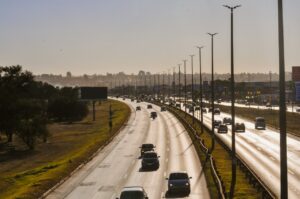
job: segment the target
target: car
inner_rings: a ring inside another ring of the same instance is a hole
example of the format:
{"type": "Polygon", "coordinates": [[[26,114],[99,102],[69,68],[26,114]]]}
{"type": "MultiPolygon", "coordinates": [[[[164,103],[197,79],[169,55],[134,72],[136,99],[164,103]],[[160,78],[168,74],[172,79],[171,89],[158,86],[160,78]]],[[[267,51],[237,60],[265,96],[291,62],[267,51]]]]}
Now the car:
{"type": "Polygon", "coordinates": [[[134,99],[132,97],[131,102],[134,102],[134,99]]]}
{"type": "Polygon", "coordinates": [[[215,108],[214,111],[214,115],[220,115],[220,109],[219,108],[215,108]]]}
{"type": "Polygon", "coordinates": [[[189,109],[189,113],[190,113],[194,112],[194,110],[193,106],[190,106],[189,109]]]}
{"type": "Polygon", "coordinates": [[[218,133],[227,133],[228,132],[228,128],[226,124],[220,124],[218,128],[218,133]]]}
{"type": "Polygon", "coordinates": [[[232,123],[232,119],[230,117],[227,117],[223,118],[223,124],[227,125],[231,125],[232,123]]]}
{"type": "Polygon", "coordinates": [[[206,108],[202,108],[202,112],[205,113],[207,113],[207,109],[206,108]]]}
{"type": "Polygon", "coordinates": [[[255,120],[255,129],[261,129],[265,130],[266,126],[265,120],[264,117],[256,117],[255,120]]]}
{"type": "Polygon", "coordinates": [[[167,110],[165,106],[162,106],[161,108],[161,112],[163,112],[167,110]]]}
{"type": "Polygon", "coordinates": [[[217,103],[221,103],[222,101],[222,99],[218,99],[217,102],[217,103]]]}
{"type": "Polygon", "coordinates": [[[153,111],[150,113],[150,117],[154,119],[157,117],[157,112],[153,111]]]}
{"type": "Polygon", "coordinates": [[[124,187],[122,190],[119,198],[117,197],[116,199],[148,199],[148,196],[143,187],[139,186],[133,186],[129,187],[124,187]]]}
{"type": "Polygon", "coordinates": [[[200,111],[200,106],[196,106],[195,109],[195,111],[200,111]]]}
{"type": "Polygon", "coordinates": [[[158,169],[160,164],[159,163],[159,159],[160,155],[159,157],[156,152],[152,151],[147,151],[149,152],[144,152],[143,156],[142,157],[141,166],[142,164],[142,169],[150,169],[148,168],[154,169],[158,169]]]}
{"type": "Polygon", "coordinates": [[[170,173],[168,178],[165,179],[168,180],[168,192],[171,193],[178,192],[182,193],[182,192],[188,195],[189,195],[191,190],[190,189],[190,179],[193,177],[189,177],[187,172],[185,171],[177,171],[179,172],[174,172],[170,173]]]}
{"type": "Polygon", "coordinates": [[[147,107],[147,109],[152,109],[152,105],[150,104],[148,104],[147,107]]]}
{"type": "Polygon", "coordinates": [[[235,132],[245,132],[245,124],[243,123],[236,123],[235,126],[235,132]]]}
{"type": "Polygon", "coordinates": [[[272,107],[271,103],[267,103],[266,106],[266,107],[271,108],[272,107]]]}
{"type": "Polygon", "coordinates": [[[136,107],[136,111],[138,111],[142,109],[140,108],[142,107],[138,106],[136,107]]]}
{"type": "Polygon", "coordinates": [[[209,107],[209,108],[208,112],[212,112],[212,107],[209,107]]]}
{"type": "Polygon", "coordinates": [[[127,99],[123,98],[124,101],[127,99]]]}
{"type": "Polygon", "coordinates": [[[296,107],[296,112],[300,113],[300,107],[298,107],[297,109],[296,107]]]}
{"type": "Polygon", "coordinates": [[[142,144],[140,147],[140,152],[141,156],[143,156],[145,152],[154,151],[155,147],[153,144],[149,143],[144,143],[146,144],[142,144]]]}
{"type": "Polygon", "coordinates": [[[220,120],[214,120],[214,126],[213,124],[214,128],[218,128],[222,123],[222,121],[220,120]]]}
{"type": "Polygon", "coordinates": [[[181,104],[180,103],[176,103],[175,107],[176,105],[176,108],[181,108],[181,104]]]}
{"type": "Polygon", "coordinates": [[[135,102],[139,103],[142,101],[138,100],[135,102]]]}

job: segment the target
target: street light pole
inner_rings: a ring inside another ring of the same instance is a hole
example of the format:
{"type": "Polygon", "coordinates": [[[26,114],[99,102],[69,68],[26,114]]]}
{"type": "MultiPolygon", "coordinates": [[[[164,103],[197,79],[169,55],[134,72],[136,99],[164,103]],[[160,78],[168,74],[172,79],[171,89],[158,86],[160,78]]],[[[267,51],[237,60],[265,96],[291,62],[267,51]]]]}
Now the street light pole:
{"type": "Polygon", "coordinates": [[[193,59],[194,55],[190,55],[191,59],[191,71],[192,83],[191,87],[192,97],[192,107],[193,109],[192,116],[193,114],[192,123],[194,126],[194,119],[195,121],[194,116],[194,86],[193,71],[193,59]]]}
{"type": "Polygon", "coordinates": [[[175,104],[176,104],[175,91],[175,67],[173,67],[173,99],[175,104]]]}
{"type": "Polygon", "coordinates": [[[234,9],[235,9],[241,6],[242,5],[233,6],[233,7],[226,5],[223,6],[229,9],[230,9],[231,15],[231,107],[232,127],[232,155],[232,177],[230,191],[230,198],[233,198],[234,196],[234,190],[236,182],[236,156],[235,137],[235,89],[234,70],[234,49],[233,30],[233,13],[234,9]]]}
{"type": "Polygon", "coordinates": [[[214,36],[218,33],[209,33],[207,34],[211,36],[211,94],[212,112],[212,121],[211,119],[212,127],[211,135],[212,137],[212,142],[211,147],[209,153],[211,154],[214,149],[215,143],[214,126],[214,44],[214,36]]]}
{"type": "Polygon", "coordinates": [[[181,105],[181,100],[180,102],[181,98],[181,69],[180,71],[181,64],[178,64],[179,74],[179,86],[178,84],[179,89],[178,87],[179,93],[179,102],[181,105]]]}
{"type": "Polygon", "coordinates": [[[280,160],[281,168],[280,166],[281,184],[281,199],[285,199],[288,198],[288,186],[287,165],[287,150],[286,129],[286,113],[285,92],[285,69],[284,48],[284,40],[283,19],[283,9],[282,0],[278,0],[278,27],[279,41],[278,39],[279,45],[279,76],[280,98],[280,112],[279,110],[280,115],[279,117],[280,123],[279,127],[280,131],[280,160]]]}
{"type": "Polygon", "coordinates": [[[202,45],[201,47],[197,47],[199,50],[199,76],[200,80],[199,78],[200,84],[200,107],[201,113],[200,111],[201,116],[200,114],[201,122],[201,133],[202,135],[204,131],[203,126],[203,93],[202,78],[202,64],[201,51],[203,47],[202,45]]]}
{"type": "Polygon", "coordinates": [[[186,118],[187,111],[186,107],[187,95],[186,90],[187,92],[186,85],[186,64],[187,60],[183,60],[184,64],[184,91],[185,95],[184,99],[185,97],[184,102],[185,112],[185,116],[186,118]]]}

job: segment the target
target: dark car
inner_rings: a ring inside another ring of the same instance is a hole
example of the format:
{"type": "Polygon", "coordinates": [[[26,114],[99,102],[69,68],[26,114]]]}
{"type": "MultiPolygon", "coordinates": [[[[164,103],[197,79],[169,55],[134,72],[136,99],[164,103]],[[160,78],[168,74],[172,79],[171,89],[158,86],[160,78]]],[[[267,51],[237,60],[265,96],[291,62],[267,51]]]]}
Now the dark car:
{"type": "Polygon", "coordinates": [[[195,111],[200,111],[200,107],[198,106],[196,106],[195,109],[195,111]]]}
{"type": "Polygon", "coordinates": [[[206,108],[202,108],[202,112],[205,113],[207,113],[207,109],[206,108]]]}
{"type": "Polygon", "coordinates": [[[255,120],[255,129],[263,129],[263,131],[266,127],[265,119],[262,117],[256,117],[255,120]]]}
{"type": "Polygon", "coordinates": [[[138,100],[135,102],[139,103],[142,101],[138,100]]]}
{"type": "Polygon", "coordinates": [[[223,124],[220,124],[218,128],[218,133],[227,133],[228,132],[228,128],[227,125],[223,124]]]}
{"type": "Polygon", "coordinates": [[[134,102],[134,99],[131,99],[131,102],[134,102]]]}
{"type": "Polygon", "coordinates": [[[212,107],[209,107],[209,108],[208,112],[212,112],[212,107]]]}
{"type": "Polygon", "coordinates": [[[154,119],[157,117],[157,112],[154,111],[150,113],[150,117],[154,119]]]}
{"type": "Polygon", "coordinates": [[[220,109],[219,108],[215,108],[214,111],[214,115],[220,115],[220,109]]]}
{"type": "Polygon", "coordinates": [[[124,187],[120,195],[120,198],[115,198],[118,199],[148,199],[148,198],[147,194],[143,188],[143,187],[138,186],[135,186],[131,187],[124,187]]]}
{"type": "Polygon", "coordinates": [[[147,107],[147,109],[152,109],[152,105],[150,104],[148,104],[147,107]]]}
{"type": "Polygon", "coordinates": [[[245,124],[243,123],[236,123],[235,126],[235,131],[238,132],[245,132],[245,124]]]}
{"type": "Polygon", "coordinates": [[[180,103],[176,103],[176,107],[179,108],[181,108],[181,104],[180,103]]]}
{"type": "Polygon", "coordinates": [[[158,169],[159,167],[159,159],[160,155],[159,157],[156,152],[152,151],[147,151],[149,152],[144,152],[143,157],[142,155],[142,160],[141,165],[142,163],[142,169],[150,169],[148,168],[154,169],[158,169]]]}
{"type": "Polygon", "coordinates": [[[147,144],[142,144],[140,148],[141,156],[143,156],[145,152],[154,151],[155,146],[154,145],[150,143],[145,143],[147,144]]]}
{"type": "Polygon", "coordinates": [[[214,120],[214,126],[213,124],[214,128],[218,128],[222,123],[222,121],[220,120],[214,120]]]}
{"type": "Polygon", "coordinates": [[[123,100],[126,100],[124,97],[123,100]]]}
{"type": "Polygon", "coordinates": [[[232,124],[232,119],[230,117],[226,117],[224,118],[223,119],[223,124],[230,125],[232,124]]]}
{"type": "Polygon", "coordinates": [[[169,174],[169,178],[165,178],[168,180],[168,192],[171,193],[177,192],[182,193],[182,192],[188,195],[190,194],[190,181],[191,177],[188,176],[187,172],[183,171],[181,172],[173,172],[169,174]]]}
{"type": "Polygon", "coordinates": [[[161,112],[163,112],[167,110],[165,106],[162,106],[161,108],[161,112]]]}
{"type": "Polygon", "coordinates": [[[194,110],[193,106],[190,106],[189,109],[189,113],[190,113],[194,112],[194,110]]]}
{"type": "Polygon", "coordinates": [[[138,111],[142,109],[140,108],[142,107],[138,106],[136,107],[136,111],[138,111]]]}

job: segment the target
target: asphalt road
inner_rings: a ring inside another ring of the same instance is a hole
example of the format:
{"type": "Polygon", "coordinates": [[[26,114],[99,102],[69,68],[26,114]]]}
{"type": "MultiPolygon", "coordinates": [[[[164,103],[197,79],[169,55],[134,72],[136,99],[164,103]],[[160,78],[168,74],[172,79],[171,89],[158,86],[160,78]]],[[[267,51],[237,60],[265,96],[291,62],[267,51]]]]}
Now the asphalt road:
{"type": "Polygon", "coordinates": [[[143,110],[135,112],[136,103],[126,100],[126,103],[132,108],[132,113],[127,125],[112,142],[108,145],[94,158],[49,195],[47,197],[48,199],[71,198],[85,199],[90,198],[109,199],[118,197],[121,190],[124,186],[143,186],[150,199],[166,198],[167,184],[166,178],[170,172],[184,170],[192,177],[191,182],[191,193],[187,198],[192,198],[196,199],[203,198],[208,199],[209,195],[204,174],[201,173],[202,168],[196,152],[194,148],[191,140],[184,128],[176,118],[168,112],[160,112],[160,108],[154,105],[152,109],[146,109],[146,103],[138,103],[143,110]],[[140,151],[139,146],[144,143],[153,143],[160,158],[160,168],[155,171],[141,171],[140,151]],[[150,119],[150,113],[153,109],[157,111],[158,117],[154,120],[150,119]]]}
{"type": "MultiPolygon", "coordinates": [[[[279,134],[276,130],[268,128],[264,130],[257,130],[253,127],[255,122],[236,117],[236,122],[243,122],[246,127],[245,133],[236,133],[236,149],[237,153],[247,164],[260,178],[276,195],[278,198],[280,195],[280,157],[279,138],[279,134]]],[[[287,140],[288,171],[288,190],[290,199],[296,199],[300,198],[300,140],[298,136],[288,135],[287,140]]],[[[231,148],[231,125],[228,125],[228,134],[221,134],[217,133],[217,129],[215,129],[215,135],[219,137],[225,144],[231,148]]],[[[204,113],[204,124],[211,129],[211,113],[204,113]]],[[[221,112],[221,115],[215,115],[215,120],[223,120],[224,117],[231,117],[231,115],[221,112]]],[[[200,111],[195,111],[195,116],[200,119],[200,111]]],[[[181,110],[184,110],[183,105],[181,110]]]]}

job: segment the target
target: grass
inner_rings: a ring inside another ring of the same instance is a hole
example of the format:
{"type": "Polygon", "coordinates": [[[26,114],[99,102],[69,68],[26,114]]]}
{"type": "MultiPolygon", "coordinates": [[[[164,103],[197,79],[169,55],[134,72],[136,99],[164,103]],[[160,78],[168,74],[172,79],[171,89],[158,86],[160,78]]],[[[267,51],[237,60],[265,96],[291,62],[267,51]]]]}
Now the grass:
{"type": "MultiPolygon", "coordinates": [[[[214,150],[212,154],[215,160],[217,169],[224,183],[226,192],[229,193],[230,188],[231,184],[231,158],[229,153],[225,150],[221,144],[216,141],[214,150]]],[[[235,191],[234,198],[241,199],[254,199],[261,198],[261,193],[251,186],[247,179],[245,175],[239,167],[237,167],[237,173],[235,191]]],[[[206,156],[201,150],[198,142],[195,142],[194,145],[199,155],[204,171],[206,177],[207,185],[210,191],[211,198],[218,198],[218,194],[216,186],[213,177],[211,173],[210,164],[209,162],[205,163],[206,156]]],[[[199,134],[207,148],[211,148],[211,137],[209,133],[204,128],[204,133],[201,135],[199,134]]],[[[194,127],[197,132],[201,132],[200,126],[200,122],[197,121],[194,126],[194,127]]],[[[186,120],[192,125],[192,117],[187,114],[186,120]]],[[[176,110],[180,115],[184,117],[184,112],[176,110]]]]}
{"type": "MultiPolygon", "coordinates": [[[[276,129],[279,129],[279,111],[277,110],[263,109],[249,108],[237,107],[235,108],[236,112],[236,116],[237,115],[243,118],[250,120],[254,122],[255,118],[256,117],[260,116],[265,118],[266,120],[267,125],[276,129]]],[[[299,132],[300,126],[300,122],[299,124],[300,118],[300,114],[298,113],[287,112],[286,114],[287,120],[287,131],[297,136],[300,136],[300,130],[299,132]]],[[[214,105],[217,107],[221,109],[221,111],[228,113],[231,113],[231,107],[227,106],[219,105],[214,105]]]]}
{"type": "Polygon", "coordinates": [[[76,168],[85,161],[111,138],[126,121],[130,114],[130,108],[124,103],[112,100],[108,100],[100,105],[96,105],[96,122],[93,122],[91,113],[82,121],[71,124],[56,123],[48,125],[51,136],[47,143],[39,143],[34,151],[27,151],[19,140],[15,138],[16,152],[5,152],[0,150],[0,198],[38,198],[46,191],[72,172],[76,168]],[[108,108],[111,103],[114,114],[113,119],[113,127],[110,133],[108,123],[108,108]]]}

